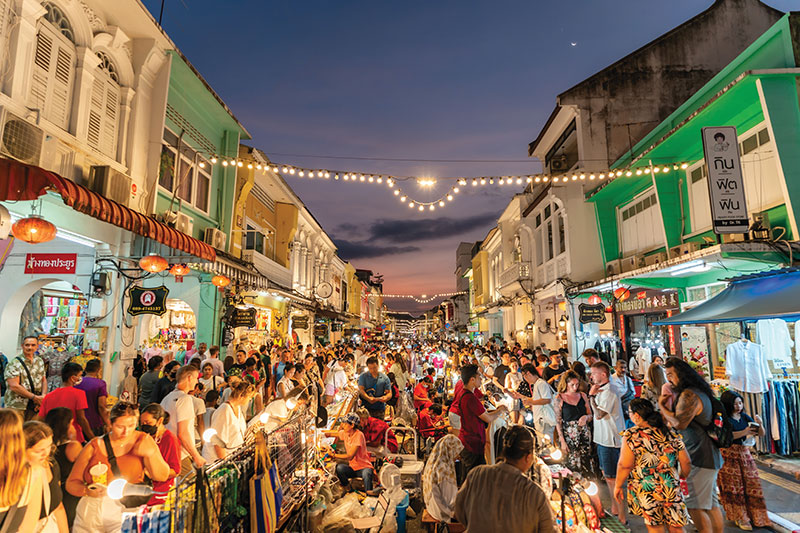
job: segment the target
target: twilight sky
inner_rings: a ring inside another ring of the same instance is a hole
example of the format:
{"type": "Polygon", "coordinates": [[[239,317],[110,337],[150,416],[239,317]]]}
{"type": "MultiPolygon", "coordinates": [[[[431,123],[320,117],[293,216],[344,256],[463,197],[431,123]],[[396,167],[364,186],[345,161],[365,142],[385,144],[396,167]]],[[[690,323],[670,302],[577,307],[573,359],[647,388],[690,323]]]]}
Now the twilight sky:
{"type": "MultiPolygon", "coordinates": [[[[712,0],[672,0],[665,2],[634,0],[502,0],[438,0],[434,2],[362,1],[166,0],[162,24],[169,35],[253,135],[253,145],[265,151],[275,162],[311,167],[380,174],[454,176],[527,174],[542,171],[537,161],[527,159],[527,144],[536,137],[555,105],[556,95],[709,7],[712,0]],[[304,155],[411,159],[411,162],[317,158],[304,155]],[[423,160],[518,160],[506,163],[429,162],[423,160]]],[[[459,242],[480,240],[485,236],[519,186],[467,188],[448,208],[420,214],[401,204],[384,185],[302,179],[285,177],[338,245],[341,258],[385,276],[385,293],[428,294],[454,291],[455,250],[459,242]]],[[[421,311],[439,302],[419,306],[412,300],[386,300],[391,309],[421,311]]],[[[787,12],[794,0],[767,0],[768,5],[787,12]]],[[[157,19],[162,0],[142,0],[157,19]]],[[[425,201],[426,193],[409,185],[414,196],[425,201]]]]}

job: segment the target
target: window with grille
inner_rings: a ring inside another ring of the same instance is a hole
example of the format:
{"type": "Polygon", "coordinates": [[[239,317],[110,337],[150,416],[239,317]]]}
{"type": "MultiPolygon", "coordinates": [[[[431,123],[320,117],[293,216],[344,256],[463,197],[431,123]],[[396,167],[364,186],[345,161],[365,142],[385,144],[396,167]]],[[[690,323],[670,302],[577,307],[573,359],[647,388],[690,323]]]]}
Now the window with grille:
{"type": "Polygon", "coordinates": [[[158,182],[159,186],[170,193],[174,192],[177,198],[203,212],[208,213],[211,176],[210,163],[194,150],[188,146],[173,132],[165,127],[163,137],[158,182]],[[181,147],[180,156],[177,148],[180,143],[181,147]]]}
{"type": "Polygon", "coordinates": [[[72,29],[63,13],[51,4],[44,4],[47,10],[45,15],[38,25],[37,39],[34,52],[34,61],[28,98],[29,107],[39,110],[41,117],[66,130],[68,129],[72,104],[72,89],[75,73],[76,55],[72,29]]]}
{"type": "Polygon", "coordinates": [[[120,89],[116,70],[109,58],[101,52],[96,53],[100,59],[93,84],[90,102],[87,136],[88,144],[107,156],[116,159],[117,153],[116,149],[119,111],[120,89]]]}

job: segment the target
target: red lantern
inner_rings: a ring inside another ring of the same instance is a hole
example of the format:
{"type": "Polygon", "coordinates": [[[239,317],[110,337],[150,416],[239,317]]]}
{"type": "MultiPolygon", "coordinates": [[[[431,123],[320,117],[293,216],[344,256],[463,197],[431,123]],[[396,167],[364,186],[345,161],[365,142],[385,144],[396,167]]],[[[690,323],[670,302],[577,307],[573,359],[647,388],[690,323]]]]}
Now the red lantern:
{"type": "Polygon", "coordinates": [[[606,313],[610,313],[613,312],[613,307],[610,305],[606,307],[605,310],[606,313]]]}
{"type": "Polygon", "coordinates": [[[221,291],[225,287],[230,284],[231,280],[225,276],[221,275],[216,275],[211,280],[212,284],[219,288],[221,291]]]}
{"type": "Polygon", "coordinates": [[[588,302],[589,304],[594,305],[600,304],[602,302],[601,297],[595,294],[589,297],[588,302]]]}
{"type": "Polygon", "coordinates": [[[615,298],[619,301],[624,301],[630,297],[630,292],[627,288],[623,287],[620,287],[615,290],[613,294],[615,298]]]}
{"type": "Polygon", "coordinates": [[[166,259],[155,253],[149,255],[141,258],[138,265],[144,270],[151,273],[156,273],[161,272],[167,269],[169,265],[166,259]]]}
{"type": "Polygon", "coordinates": [[[53,224],[40,216],[32,214],[25,218],[19,220],[12,225],[12,232],[14,237],[28,243],[35,244],[49,241],[55,238],[57,230],[53,224]]]}
{"type": "Polygon", "coordinates": [[[175,277],[175,281],[179,283],[183,281],[183,277],[188,274],[190,270],[186,264],[176,264],[171,267],[169,273],[175,277]]]}

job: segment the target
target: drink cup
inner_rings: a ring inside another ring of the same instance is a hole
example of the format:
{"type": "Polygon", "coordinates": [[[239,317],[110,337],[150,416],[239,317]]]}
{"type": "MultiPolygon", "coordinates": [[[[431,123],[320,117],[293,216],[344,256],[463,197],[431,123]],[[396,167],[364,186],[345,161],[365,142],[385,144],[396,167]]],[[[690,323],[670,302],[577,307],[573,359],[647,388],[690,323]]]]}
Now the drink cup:
{"type": "Polygon", "coordinates": [[[93,483],[100,485],[107,485],[108,477],[108,466],[102,463],[98,463],[90,468],[89,472],[92,477],[93,483]]]}

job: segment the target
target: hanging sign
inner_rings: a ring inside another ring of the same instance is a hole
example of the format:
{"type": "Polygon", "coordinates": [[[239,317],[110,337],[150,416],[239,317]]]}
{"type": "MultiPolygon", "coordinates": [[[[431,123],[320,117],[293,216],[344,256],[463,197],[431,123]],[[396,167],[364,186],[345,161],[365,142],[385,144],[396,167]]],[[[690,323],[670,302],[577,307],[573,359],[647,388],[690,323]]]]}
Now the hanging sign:
{"type": "Polygon", "coordinates": [[[591,323],[601,323],[605,322],[606,316],[605,305],[601,303],[593,305],[581,303],[578,307],[579,311],[579,320],[582,324],[591,323]]]}
{"type": "Polygon", "coordinates": [[[257,310],[254,308],[240,309],[236,308],[229,322],[229,326],[233,328],[242,327],[253,329],[256,325],[257,310]]]}
{"type": "Polygon", "coordinates": [[[128,313],[133,316],[145,314],[152,314],[160,316],[166,312],[166,301],[169,290],[163,285],[156,288],[131,287],[128,291],[129,301],[128,313]]]}
{"type": "Polygon", "coordinates": [[[26,256],[24,274],[72,274],[76,273],[77,253],[28,253],[26,256]]]}
{"type": "Polygon", "coordinates": [[[308,329],[308,316],[293,316],[292,319],[292,329],[308,329]]]}
{"type": "Polygon", "coordinates": [[[746,203],[744,185],[736,131],[735,127],[727,126],[723,127],[702,127],[702,137],[706,164],[708,172],[708,183],[713,224],[713,230],[716,234],[745,233],[749,232],[749,218],[746,203]]]}
{"type": "Polygon", "coordinates": [[[647,313],[662,312],[671,309],[679,309],[679,304],[678,293],[675,291],[667,291],[647,290],[639,293],[635,299],[615,302],[615,306],[618,313],[647,313]],[[638,295],[642,295],[641,299],[638,295]]]}
{"type": "Polygon", "coordinates": [[[479,330],[479,324],[468,324],[467,327],[467,331],[470,332],[478,332],[479,330]]]}
{"type": "Polygon", "coordinates": [[[324,324],[316,324],[314,327],[314,336],[317,337],[322,337],[328,334],[328,327],[324,324]]]}

